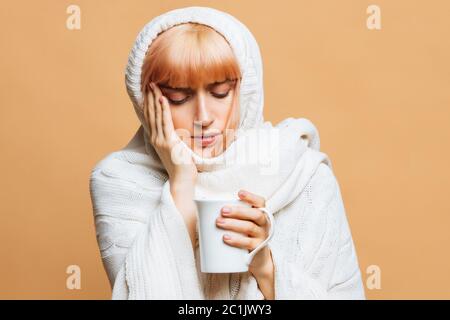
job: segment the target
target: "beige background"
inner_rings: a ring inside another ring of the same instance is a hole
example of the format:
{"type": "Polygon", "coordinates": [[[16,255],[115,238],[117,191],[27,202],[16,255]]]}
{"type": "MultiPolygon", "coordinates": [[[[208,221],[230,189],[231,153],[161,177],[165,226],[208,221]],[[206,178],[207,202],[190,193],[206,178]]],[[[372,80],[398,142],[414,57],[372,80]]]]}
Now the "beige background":
{"type": "Polygon", "coordinates": [[[331,157],[341,187],[364,279],[368,265],[378,265],[381,269],[381,290],[365,290],[369,299],[418,298],[450,298],[450,268],[449,245],[450,209],[448,191],[450,187],[449,161],[450,77],[450,3],[446,1],[348,1],[179,1],[123,0],[69,1],[36,1],[3,1],[0,13],[0,32],[2,43],[0,54],[0,125],[1,169],[0,298],[109,299],[110,290],[97,248],[88,185],[90,171],[94,164],[107,154],[124,146],[132,136],[139,123],[126,93],[123,73],[129,51],[139,30],[155,16],[170,9],[191,5],[206,5],[227,11],[245,23],[257,38],[263,55],[265,78],[265,118],[275,123],[289,116],[310,118],[319,129],[322,149],[331,157]],[[382,13],[382,30],[369,31],[366,26],[366,7],[373,3],[379,5],[382,13]],[[81,290],[66,290],[66,266],[77,264],[82,269],[81,290]],[[67,6],[73,3],[81,6],[81,30],[70,31],[66,28],[67,6]]]}

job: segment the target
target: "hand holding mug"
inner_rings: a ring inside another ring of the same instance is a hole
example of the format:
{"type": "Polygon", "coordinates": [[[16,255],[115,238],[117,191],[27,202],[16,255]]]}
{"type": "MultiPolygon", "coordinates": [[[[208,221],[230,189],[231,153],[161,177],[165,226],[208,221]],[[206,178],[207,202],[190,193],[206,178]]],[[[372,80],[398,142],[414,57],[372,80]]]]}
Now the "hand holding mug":
{"type": "MultiPolygon", "coordinates": [[[[229,245],[234,247],[247,249],[252,251],[269,237],[270,227],[270,222],[264,212],[258,208],[265,208],[265,199],[262,197],[247,191],[240,191],[238,194],[240,199],[253,207],[239,206],[241,205],[222,207],[221,215],[216,221],[217,226],[222,229],[232,230],[243,235],[235,235],[225,234],[223,238],[224,242],[229,245]]],[[[256,277],[265,273],[273,264],[270,250],[268,246],[265,246],[254,256],[249,266],[249,271],[256,277]]]]}

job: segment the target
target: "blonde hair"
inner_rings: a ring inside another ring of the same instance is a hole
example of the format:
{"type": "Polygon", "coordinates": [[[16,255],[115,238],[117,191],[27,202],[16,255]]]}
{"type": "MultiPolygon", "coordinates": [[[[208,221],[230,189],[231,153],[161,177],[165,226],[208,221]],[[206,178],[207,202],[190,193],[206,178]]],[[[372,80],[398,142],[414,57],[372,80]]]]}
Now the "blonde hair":
{"type": "Polygon", "coordinates": [[[198,87],[203,83],[210,83],[227,80],[236,80],[231,118],[229,122],[231,128],[236,128],[239,112],[239,102],[238,95],[242,74],[237,60],[229,43],[222,35],[212,28],[202,24],[189,22],[176,25],[160,33],[152,43],[149,48],[143,63],[141,77],[141,88],[144,104],[148,104],[147,97],[150,89],[149,82],[162,83],[174,87],[198,87]]]}

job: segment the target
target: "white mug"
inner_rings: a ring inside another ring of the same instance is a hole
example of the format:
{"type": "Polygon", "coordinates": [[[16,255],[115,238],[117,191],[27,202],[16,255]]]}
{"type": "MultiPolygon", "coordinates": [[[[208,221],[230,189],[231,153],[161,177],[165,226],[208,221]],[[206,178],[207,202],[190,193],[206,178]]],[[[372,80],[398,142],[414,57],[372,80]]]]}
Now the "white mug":
{"type": "Polygon", "coordinates": [[[241,234],[232,230],[219,228],[216,224],[216,220],[221,214],[221,209],[227,205],[238,205],[251,207],[251,205],[239,199],[232,200],[214,199],[198,199],[194,199],[197,206],[198,212],[198,223],[199,243],[201,266],[201,272],[210,273],[224,273],[247,272],[250,264],[253,258],[267,243],[272,238],[274,230],[274,219],[272,214],[265,208],[257,208],[266,214],[270,222],[270,227],[269,236],[254,249],[249,253],[247,249],[239,248],[229,245],[222,240],[225,233],[232,235],[238,235],[241,234]]]}

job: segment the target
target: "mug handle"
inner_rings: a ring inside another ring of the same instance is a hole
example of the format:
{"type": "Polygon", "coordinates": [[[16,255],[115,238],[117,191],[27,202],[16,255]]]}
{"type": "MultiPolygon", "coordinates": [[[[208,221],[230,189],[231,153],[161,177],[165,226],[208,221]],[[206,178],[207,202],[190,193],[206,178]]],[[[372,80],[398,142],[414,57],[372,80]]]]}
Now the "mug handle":
{"type": "Polygon", "coordinates": [[[249,253],[247,254],[246,258],[246,262],[247,266],[249,266],[255,255],[266,245],[268,241],[272,238],[274,230],[274,218],[272,213],[268,211],[265,207],[261,208],[256,208],[261,210],[266,214],[269,219],[270,223],[270,228],[268,237],[262,242],[253,250],[249,253]]]}

